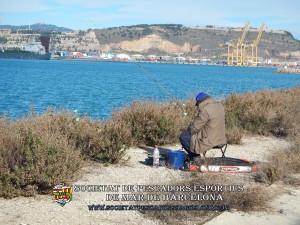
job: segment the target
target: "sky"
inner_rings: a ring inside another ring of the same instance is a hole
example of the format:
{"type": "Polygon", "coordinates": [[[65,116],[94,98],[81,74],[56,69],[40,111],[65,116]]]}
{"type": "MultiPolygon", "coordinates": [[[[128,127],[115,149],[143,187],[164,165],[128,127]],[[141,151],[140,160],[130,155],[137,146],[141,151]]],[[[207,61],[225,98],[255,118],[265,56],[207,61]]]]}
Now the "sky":
{"type": "Polygon", "coordinates": [[[51,24],[77,30],[97,29],[142,24],[181,24],[187,26],[201,26],[212,25],[218,27],[244,27],[249,19],[250,21],[250,27],[259,28],[264,21],[267,28],[278,30],[285,30],[291,32],[296,39],[300,40],[300,0],[254,0],[250,1],[236,0],[189,0],[185,1],[181,0],[0,0],[0,25],[27,25],[37,23],[42,23],[51,24]]]}

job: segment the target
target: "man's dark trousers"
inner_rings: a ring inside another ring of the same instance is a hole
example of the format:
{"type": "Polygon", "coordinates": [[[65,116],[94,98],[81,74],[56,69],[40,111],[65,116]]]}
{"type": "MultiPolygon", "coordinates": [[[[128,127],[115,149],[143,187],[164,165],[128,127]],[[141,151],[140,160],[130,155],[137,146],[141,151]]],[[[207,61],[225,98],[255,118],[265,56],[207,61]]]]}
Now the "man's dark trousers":
{"type": "Polygon", "coordinates": [[[182,133],[180,136],[180,142],[182,145],[182,146],[187,152],[189,156],[190,160],[191,160],[195,157],[199,156],[201,154],[197,154],[195,153],[190,151],[190,146],[191,134],[189,133],[182,133]]]}

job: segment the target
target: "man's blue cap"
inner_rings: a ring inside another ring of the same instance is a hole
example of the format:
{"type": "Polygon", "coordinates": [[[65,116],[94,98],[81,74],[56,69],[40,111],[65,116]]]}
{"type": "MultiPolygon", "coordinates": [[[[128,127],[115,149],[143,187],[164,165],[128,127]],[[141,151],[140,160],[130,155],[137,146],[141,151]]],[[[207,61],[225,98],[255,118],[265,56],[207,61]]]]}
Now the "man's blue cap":
{"type": "Polygon", "coordinates": [[[205,98],[209,97],[209,95],[204,92],[200,92],[196,97],[196,105],[198,105],[200,101],[204,99],[205,98]]]}

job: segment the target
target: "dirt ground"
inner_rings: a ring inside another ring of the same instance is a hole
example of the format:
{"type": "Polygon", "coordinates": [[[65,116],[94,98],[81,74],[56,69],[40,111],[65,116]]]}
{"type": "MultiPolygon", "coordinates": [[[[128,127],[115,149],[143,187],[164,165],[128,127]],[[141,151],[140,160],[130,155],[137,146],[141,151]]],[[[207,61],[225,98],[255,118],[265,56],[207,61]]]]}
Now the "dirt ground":
{"type": "MultiPolygon", "coordinates": [[[[146,217],[141,213],[135,210],[129,211],[124,210],[120,211],[90,211],[87,205],[126,205],[135,204],[134,201],[108,201],[107,191],[88,192],[88,191],[75,192],[75,186],[84,185],[102,185],[107,187],[117,187],[118,184],[120,193],[125,185],[132,185],[136,188],[139,185],[165,185],[188,179],[191,173],[162,167],[155,169],[144,164],[146,158],[148,153],[153,148],[130,148],[127,153],[130,158],[128,162],[124,165],[104,167],[98,164],[91,165],[82,169],[83,177],[77,181],[69,184],[73,186],[73,197],[71,202],[62,207],[53,200],[53,196],[49,195],[39,195],[35,197],[20,197],[7,200],[0,197],[0,224],[28,224],[32,225],[37,224],[131,224],[160,224],[160,222],[146,217]]],[[[295,210],[300,211],[299,207],[300,197],[300,191],[294,190],[289,190],[288,194],[283,195],[278,197],[274,202],[270,203],[274,208],[273,214],[267,213],[255,213],[225,212],[206,224],[271,224],[300,224],[300,217],[295,210]],[[254,223],[247,223],[250,221],[254,223]]],[[[230,145],[227,149],[226,156],[231,157],[246,158],[252,161],[265,161],[272,152],[279,148],[286,148],[290,144],[284,140],[271,137],[256,137],[248,137],[243,139],[243,145],[237,146],[230,145]]],[[[207,155],[217,157],[221,156],[219,150],[210,150],[207,155]]],[[[163,146],[164,149],[179,150],[180,146],[163,146]]],[[[112,190],[109,194],[116,194],[112,190]]],[[[108,196],[112,199],[113,195],[108,196]]]]}

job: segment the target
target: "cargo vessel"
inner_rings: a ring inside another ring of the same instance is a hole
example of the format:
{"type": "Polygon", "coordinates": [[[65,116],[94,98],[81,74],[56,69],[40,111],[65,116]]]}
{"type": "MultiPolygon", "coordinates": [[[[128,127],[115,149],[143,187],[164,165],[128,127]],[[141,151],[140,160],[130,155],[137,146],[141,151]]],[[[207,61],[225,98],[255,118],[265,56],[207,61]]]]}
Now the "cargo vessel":
{"type": "Polygon", "coordinates": [[[0,59],[19,59],[40,60],[50,60],[51,56],[51,53],[49,53],[49,45],[50,37],[40,37],[40,41],[37,41],[34,39],[27,43],[21,48],[12,48],[8,49],[6,48],[0,47],[0,59]]]}

